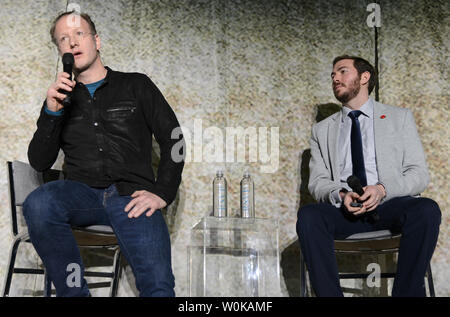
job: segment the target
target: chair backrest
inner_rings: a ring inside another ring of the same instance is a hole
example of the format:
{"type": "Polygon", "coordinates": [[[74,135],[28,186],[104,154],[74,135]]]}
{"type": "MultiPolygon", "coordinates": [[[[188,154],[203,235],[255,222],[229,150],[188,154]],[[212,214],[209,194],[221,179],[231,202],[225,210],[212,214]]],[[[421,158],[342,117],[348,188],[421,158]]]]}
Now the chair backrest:
{"type": "Polygon", "coordinates": [[[10,188],[12,191],[14,198],[13,203],[14,201],[15,206],[22,206],[25,200],[30,193],[44,183],[42,173],[38,172],[32,168],[29,164],[23,162],[17,161],[8,162],[9,178],[10,188]]]}
{"type": "Polygon", "coordinates": [[[11,209],[12,231],[14,235],[18,235],[17,214],[17,207],[22,206],[27,196],[34,190],[40,186],[43,182],[42,174],[33,169],[29,164],[18,161],[7,161],[8,175],[11,209]]]}
{"type": "Polygon", "coordinates": [[[14,235],[18,235],[17,214],[17,207],[22,206],[25,200],[30,193],[43,184],[48,181],[60,178],[60,172],[56,170],[50,170],[43,173],[36,171],[32,166],[27,163],[15,160],[16,161],[7,161],[9,187],[11,207],[12,231],[14,235]]]}

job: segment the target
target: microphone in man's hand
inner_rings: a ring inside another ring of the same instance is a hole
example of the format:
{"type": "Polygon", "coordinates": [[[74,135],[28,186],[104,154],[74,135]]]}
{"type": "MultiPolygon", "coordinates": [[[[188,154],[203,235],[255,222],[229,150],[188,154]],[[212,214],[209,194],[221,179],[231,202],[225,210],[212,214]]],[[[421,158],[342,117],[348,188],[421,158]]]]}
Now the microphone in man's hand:
{"type": "MultiPolygon", "coordinates": [[[[361,196],[365,193],[358,177],[352,175],[347,178],[347,183],[352,190],[354,192],[361,196]]],[[[371,219],[374,221],[379,221],[379,217],[378,212],[374,211],[370,213],[371,219]]],[[[353,203],[350,205],[353,207],[361,207],[360,203],[355,204],[353,203]]]]}
{"type": "MultiPolygon", "coordinates": [[[[72,80],[72,70],[74,62],[74,57],[72,53],[65,53],[62,58],[63,67],[63,71],[69,74],[69,80],[72,80]]],[[[71,102],[71,92],[63,91],[61,92],[65,94],[66,94],[66,98],[64,99],[62,103],[64,107],[70,106],[71,102]]]]}
{"type": "Polygon", "coordinates": [[[362,196],[364,193],[364,191],[359,179],[356,176],[352,175],[347,178],[347,183],[351,189],[359,195],[362,196]]]}

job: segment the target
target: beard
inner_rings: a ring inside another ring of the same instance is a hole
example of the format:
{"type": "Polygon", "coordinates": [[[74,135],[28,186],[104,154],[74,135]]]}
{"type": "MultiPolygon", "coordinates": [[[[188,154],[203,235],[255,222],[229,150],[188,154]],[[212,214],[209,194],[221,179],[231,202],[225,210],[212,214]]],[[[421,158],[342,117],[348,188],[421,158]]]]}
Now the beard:
{"type": "MultiPolygon", "coordinates": [[[[337,100],[344,104],[348,102],[358,95],[358,94],[360,90],[360,78],[356,78],[350,85],[347,90],[339,95],[338,90],[337,92],[334,88],[333,91],[335,96],[337,100]]],[[[347,87],[341,84],[339,84],[343,87],[347,87]]]]}

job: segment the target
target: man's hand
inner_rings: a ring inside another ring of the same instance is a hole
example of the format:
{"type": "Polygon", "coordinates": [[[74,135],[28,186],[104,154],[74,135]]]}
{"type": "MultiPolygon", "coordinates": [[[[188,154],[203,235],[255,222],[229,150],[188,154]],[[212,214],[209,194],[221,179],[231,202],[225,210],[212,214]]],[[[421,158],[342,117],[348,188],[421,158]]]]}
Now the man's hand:
{"type": "Polygon", "coordinates": [[[134,198],[126,206],[124,211],[128,213],[128,218],[136,218],[138,217],[147,210],[146,216],[149,217],[157,210],[165,207],[168,204],[158,196],[152,193],[145,190],[139,190],[141,191],[136,191],[130,196],[134,198]]]}
{"type": "Polygon", "coordinates": [[[357,193],[351,192],[346,193],[343,200],[344,205],[347,209],[347,210],[355,215],[360,215],[360,214],[374,210],[379,204],[381,200],[385,195],[385,191],[383,185],[377,184],[379,185],[370,185],[363,188],[364,193],[361,197],[357,193]],[[362,202],[362,207],[353,207],[349,204],[356,201],[362,202]]]}
{"type": "Polygon", "coordinates": [[[363,206],[367,211],[371,211],[373,210],[379,205],[380,201],[384,198],[385,194],[384,187],[381,185],[370,185],[363,188],[365,193],[361,196],[360,200],[363,201],[363,206]]]}
{"type": "Polygon", "coordinates": [[[57,74],[57,79],[49,88],[47,92],[47,97],[46,101],[47,107],[50,111],[56,112],[63,108],[62,102],[67,96],[59,91],[64,89],[64,91],[71,92],[76,83],[77,82],[69,80],[70,74],[63,72],[57,74]]]}
{"type": "Polygon", "coordinates": [[[349,191],[344,194],[343,203],[347,210],[351,213],[356,215],[361,213],[365,211],[361,209],[364,207],[352,207],[350,204],[353,202],[357,202],[360,200],[360,196],[357,193],[349,191]]]}

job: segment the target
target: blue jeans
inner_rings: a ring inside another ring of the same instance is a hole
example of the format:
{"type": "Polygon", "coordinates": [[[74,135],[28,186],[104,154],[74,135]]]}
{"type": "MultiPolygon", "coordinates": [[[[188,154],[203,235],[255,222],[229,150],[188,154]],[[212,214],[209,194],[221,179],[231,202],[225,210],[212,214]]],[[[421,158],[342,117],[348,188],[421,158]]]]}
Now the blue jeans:
{"type": "Polygon", "coordinates": [[[174,289],[174,278],[171,265],[171,253],[170,238],[166,224],[160,210],[156,211],[152,216],[148,217],[143,214],[137,218],[128,218],[125,207],[131,200],[131,196],[120,196],[114,184],[105,189],[96,189],[79,182],[64,180],[58,180],[43,185],[29,195],[23,205],[23,211],[32,244],[41,258],[56,289],[57,296],[86,296],[90,295],[84,276],[84,268],[78,247],[70,226],[108,225],[112,227],[116,235],[122,253],[132,268],[140,296],[161,296],[168,297],[175,296],[174,289]],[[69,277],[73,272],[72,266],[78,264],[81,272],[81,284],[73,286],[74,283],[66,283],[69,277]]]}

